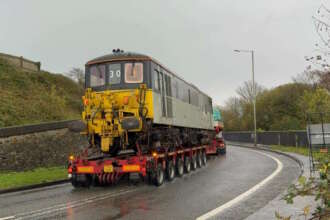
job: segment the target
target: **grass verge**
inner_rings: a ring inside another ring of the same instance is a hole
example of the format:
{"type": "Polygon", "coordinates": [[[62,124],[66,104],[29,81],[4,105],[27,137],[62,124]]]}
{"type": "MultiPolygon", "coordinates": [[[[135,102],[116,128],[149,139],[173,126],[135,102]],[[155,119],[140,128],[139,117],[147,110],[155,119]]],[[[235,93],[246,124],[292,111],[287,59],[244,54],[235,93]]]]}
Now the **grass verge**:
{"type": "Polygon", "coordinates": [[[50,168],[38,168],[30,171],[18,172],[13,172],[3,173],[5,172],[0,173],[0,190],[25,186],[43,183],[48,182],[65,179],[67,178],[67,169],[64,167],[54,167],[50,168]]]}
{"type": "Polygon", "coordinates": [[[81,97],[84,93],[83,88],[66,76],[59,74],[54,74],[43,71],[35,72],[26,70],[11,64],[5,60],[0,58],[0,127],[14,126],[18,125],[33,124],[37,123],[73,119],[77,119],[81,117],[80,115],[82,110],[81,97]]]}
{"type": "MultiPolygon", "coordinates": [[[[273,150],[276,150],[284,152],[290,152],[306,156],[309,156],[309,148],[307,147],[300,147],[288,146],[276,145],[272,145],[269,147],[273,150]]],[[[314,159],[318,160],[326,157],[329,156],[325,153],[315,152],[314,150],[313,155],[314,159]]]]}
{"type": "Polygon", "coordinates": [[[300,154],[306,156],[310,155],[309,154],[309,149],[306,147],[300,147],[288,146],[276,145],[272,145],[270,146],[272,150],[275,150],[285,152],[290,152],[300,154]]]}

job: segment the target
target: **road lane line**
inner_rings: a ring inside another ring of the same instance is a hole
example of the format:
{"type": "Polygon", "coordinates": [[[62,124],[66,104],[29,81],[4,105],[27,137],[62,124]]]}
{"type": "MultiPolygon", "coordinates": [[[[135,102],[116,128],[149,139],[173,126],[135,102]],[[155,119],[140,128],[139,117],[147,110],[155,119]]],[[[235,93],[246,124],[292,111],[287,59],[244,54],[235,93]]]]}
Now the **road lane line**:
{"type": "Polygon", "coordinates": [[[195,219],[198,220],[205,220],[214,217],[226,209],[238,203],[243,200],[256,191],[262,187],[279,174],[283,168],[283,165],[281,161],[277,159],[277,158],[265,153],[257,151],[254,152],[256,152],[264,155],[272,159],[277,163],[277,167],[275,171],[270,175],[263,180],[247,191],[241,194],[235,198],[220,206],[208,212],[197,218],[195,219]]]}
{"type": "Polygon", "coordinates": [[[1,220],[8,220],[15,219],[15,216],[9,216],[1,218],[0,219],[1,220]]]}

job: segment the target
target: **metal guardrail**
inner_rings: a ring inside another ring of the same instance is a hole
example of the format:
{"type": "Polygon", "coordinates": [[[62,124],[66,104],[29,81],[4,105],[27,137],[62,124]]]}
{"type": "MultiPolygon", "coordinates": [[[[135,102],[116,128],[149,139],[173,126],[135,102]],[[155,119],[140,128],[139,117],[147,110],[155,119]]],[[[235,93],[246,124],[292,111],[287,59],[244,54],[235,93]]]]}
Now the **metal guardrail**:
{"type": "MultiPolygon", "coordinates": [[[[300,130],[296,131],[273,131],[257,132],[257,144],[272,145],[296,146],[307,147],[308,145],[308,141],[307,134],[305,130],[300,130]]],[[[254,132],[252,131],[247,131],[245,132],[224,132],[224,136],[225,140],[230,141],[237,142],[254,143],[254,132]]]]}
{"type": "Polygon", "coordinates": [[[52,122],[36,124],[29,125],[17,126],[8,127],[0,128],[0,138],[29,134],[34,133],[47,131],[60,129],[67,128],[70,124],[74,122],[78,122],[80,120],[66,120],[64,121],[52,122]]]}

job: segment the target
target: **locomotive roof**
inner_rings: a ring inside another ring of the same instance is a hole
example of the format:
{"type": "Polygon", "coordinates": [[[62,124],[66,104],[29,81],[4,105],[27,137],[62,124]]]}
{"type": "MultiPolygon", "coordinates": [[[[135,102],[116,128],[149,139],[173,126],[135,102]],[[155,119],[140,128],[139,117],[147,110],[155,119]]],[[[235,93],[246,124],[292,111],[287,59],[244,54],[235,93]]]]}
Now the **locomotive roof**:
{"type": "Polygon", "coordinates": [[[98,57],[87,62],[86,65],[94,64],[98,63],[102,63],[102,62],[119,60],[132,59],[150,60],[152,59],[152,58],[146,55],[138,53],[130,52],[116,52],[114,53],[113,53],[98,57]]]}
{"type": "Polygon", "coordinates": [[[86,63],[86,66],[90,65],[95,64],[113,61],[133,60],[151,60],[159,65],[175,76],[191,86],[201,93],[209,97],[211,97],[210,96],[201,91],[201,90],[191,83],[188,82],[160,63],[160,62],[153,58],[144,54],[132,52],[126,52],[121,51],[117,52],[114,52],[110,54],[105,55],[95,58],[91,60],[86,63]]]}

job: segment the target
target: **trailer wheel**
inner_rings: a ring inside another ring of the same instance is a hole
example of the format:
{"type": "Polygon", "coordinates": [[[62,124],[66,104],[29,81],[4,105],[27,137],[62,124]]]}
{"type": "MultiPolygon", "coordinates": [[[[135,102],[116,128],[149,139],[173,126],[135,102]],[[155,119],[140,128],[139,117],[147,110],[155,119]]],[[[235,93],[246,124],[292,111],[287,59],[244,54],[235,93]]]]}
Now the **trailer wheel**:
{"type": "Polygon", "coordinates": [[[196,155],[197,154],[193,155],[191,159],[192,159],[191,162],[192,170],[196,170],[197,168],[197,164],[196,155]]]}
{"type": "Polygon", "coordinates": [[[71,181],[72,186],[75,188],[77,188],[81,186],[77,179],[77,174],[72,174],[71,181]]]}
{"type": "Polygon", "coordinates": [[[162,163],[158,163],[157,167],[155,171],[154,182],[155,185],[158,186],[162,185],[164,181],[164,169],[163,171],[162,163]]]}
{"type": "Polygon", "coordinates": [[[92,177],[91,175],[83,174],[72,174],[71,182],[72,186],[76,188],[81,187],[90,187],[90,186],[92,182],[92,177]]]}
{"type": "Polygon", "coordinates": [[[202,154],[202,165],[205,166],[207,162],[207,159],[205,151],[203,151],[202,154]]]}
{"type": "Polygon", "coordinates": [[[183,161],[180,157],[177,161],[176,166],[177,176],[181,177],[182,175],[183,177],[184,170],[184,166],[183,161]]]}
{"type": "Polygon", "coordinates": [[[184,162],[185,172],[188,173],[191,171],[191,161],[189,156],[185,156],[184,162]]]}
{"type": "Polygon", "coordinates": [[[85,174],[85,181],[81,184],[85,187],[90,187],[92,183],[92,176],[91,175],[85,174]]]}
{"type": "Polygon", "coordinates": [[[167,170],[166,168],[167,174],[167,178],[170,182],[171,181],[175,178],[175,168],[172,161],[169,161],[167,164],[167,170]]]}
{"type": "Polygon", "coordinates": [[[196,156],[197,167],[201,168],[202,166],[202,156],[200,152],[198,152],[196,156]]]}

